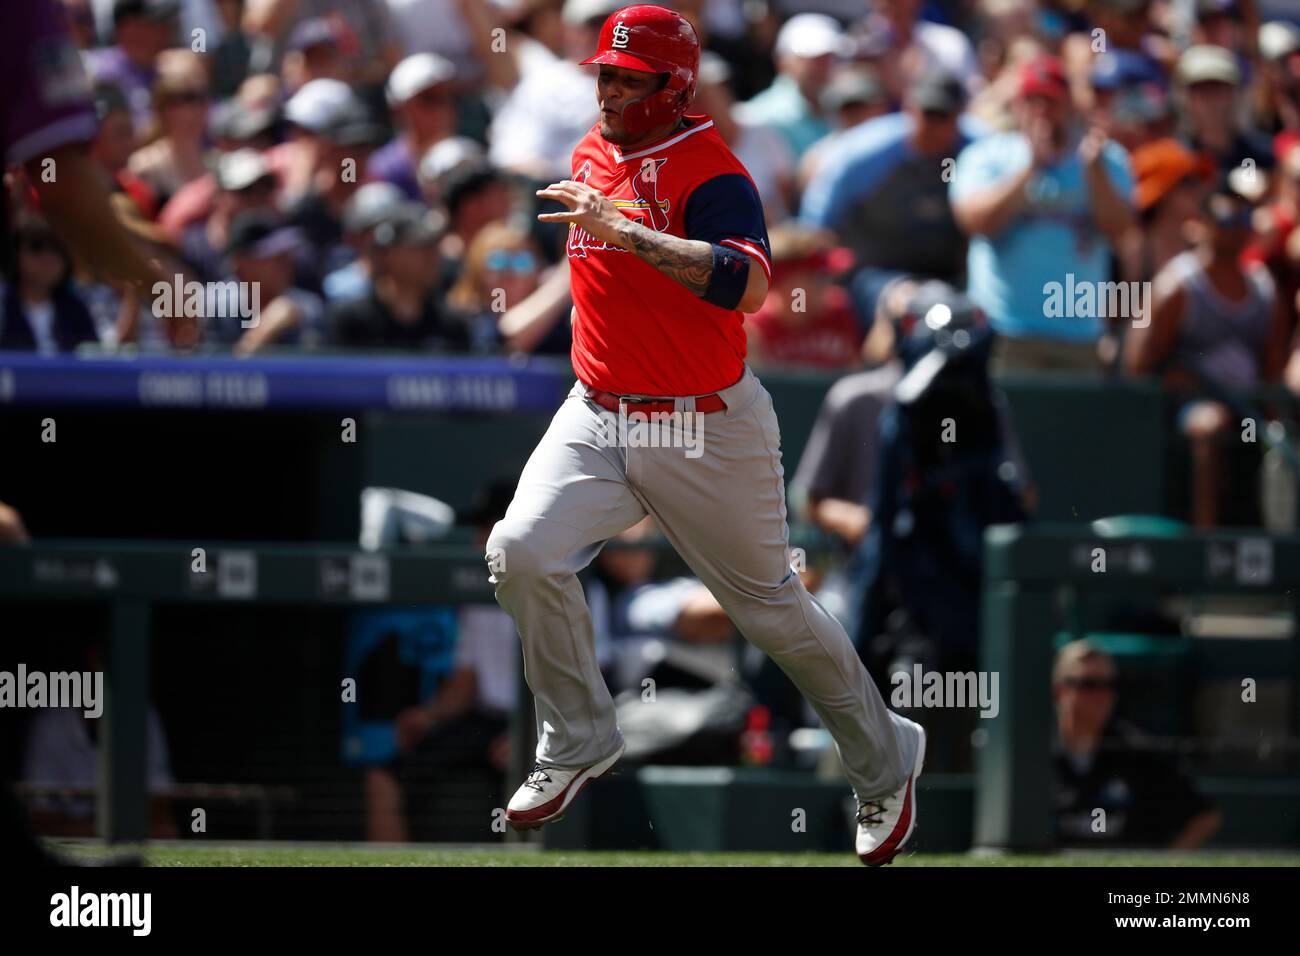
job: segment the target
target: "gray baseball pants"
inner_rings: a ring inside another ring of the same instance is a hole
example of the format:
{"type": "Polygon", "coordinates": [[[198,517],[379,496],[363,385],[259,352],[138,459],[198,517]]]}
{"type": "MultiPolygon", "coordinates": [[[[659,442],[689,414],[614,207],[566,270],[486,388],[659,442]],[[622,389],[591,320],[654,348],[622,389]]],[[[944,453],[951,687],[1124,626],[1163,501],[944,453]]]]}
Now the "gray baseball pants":
{"type": "MultiPolygon", "coordinates": [[[[642,447],[630,431],[623,442],[610,426],[617,416],[587,399],[581,381],[574,386],[524,468],[513,501],[487,541],[487,559],[499,604],[513,617],[522,638],[526,678],[536,700],[539,764],[565,769],[583,768],[613,754],[622,744],[613,702],[596,661],[592,619],[576,574],[593,560],[606,541],[649,515],[690,568],[711,591],[744,637],[776,662],[813,706],[837,745],[846,776],[860,800],[883,797],[902,787],[914,763],[919,736],[914,725],[888,710],[843,628],[809,593],[791,568],[779,428],[770,396],[747,366],[739,381],[718,393],[728,408],[686,419],[672,433],[680,447],[642,447]]],[[[682,397],[674,404],[686,417],[694,412],[694,397],[682,397]]],[[[634,419],[635,404],[624,407],[634,419]]]]}

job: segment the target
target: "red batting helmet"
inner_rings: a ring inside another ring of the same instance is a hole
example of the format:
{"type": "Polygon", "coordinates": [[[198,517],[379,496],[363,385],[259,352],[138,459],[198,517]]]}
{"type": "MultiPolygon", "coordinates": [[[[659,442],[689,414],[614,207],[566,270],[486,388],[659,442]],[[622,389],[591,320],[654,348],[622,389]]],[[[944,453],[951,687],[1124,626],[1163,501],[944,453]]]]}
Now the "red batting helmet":
{"type": "Polygon", "coordinates": [[[581,63],[616,66],[638,71],[668,74],[667,83],[661,90],[626,104],[622,112],[624,126],[632,137],[638,137],[657,127],[674,122],[684,114],[695,95],[700,53],[699,40],[692,25],[679,14],[660,6],[649,4],[636,4],[618,9],[605,21],[600,33],[597,53],[581,63]]]}

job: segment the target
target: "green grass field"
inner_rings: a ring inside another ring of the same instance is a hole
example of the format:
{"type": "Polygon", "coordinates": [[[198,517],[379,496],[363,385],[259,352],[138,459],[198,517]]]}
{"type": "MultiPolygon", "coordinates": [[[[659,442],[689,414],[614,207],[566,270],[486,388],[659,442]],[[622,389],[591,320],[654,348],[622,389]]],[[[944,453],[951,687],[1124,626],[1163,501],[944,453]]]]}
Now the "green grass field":
{"type": "MultiPolygon", "coordinates": [[[[823,854],[626,852],[546,852],[527,847],[509,848],[423,849],[408,847],[378,847],[349,845],[293,846],[159,844],[139,848],[148,865],[162,867],[270,867],[274,866],[379,867],[505,867],[517,866],[602,867],[812,867],[861,866],[852,854],[823,854]]],[[[1300,855],[1234,853],[1176,854],[1142,853],[1118,854],[1063,854],[1023,856],[980,856],[957,854],[912,854],[896,859],[894,866],[1027,867],[1256,866],[1300,866],[1300,855]]],[[[55,844],[60,852],[85,859],[133,848],[107,849],[101,846],[66,842],[55,844]]]]}

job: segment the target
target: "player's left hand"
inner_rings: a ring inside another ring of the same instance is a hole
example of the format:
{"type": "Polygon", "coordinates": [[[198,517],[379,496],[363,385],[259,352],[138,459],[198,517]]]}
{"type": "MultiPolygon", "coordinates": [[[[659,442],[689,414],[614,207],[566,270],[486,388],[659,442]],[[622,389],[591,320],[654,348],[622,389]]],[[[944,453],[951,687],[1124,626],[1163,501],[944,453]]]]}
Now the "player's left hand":
{"type": "Polygon", "coordinates": [[[566,179],[537,191],[536,196],[557,200],[568,207],[567,211],[538,214],[538,220],[544,222],[571,222],[584,229],[595,239],[615,245],[621,246],[619,231],[629,222],[601,191],[587,184],[566,179]]]}

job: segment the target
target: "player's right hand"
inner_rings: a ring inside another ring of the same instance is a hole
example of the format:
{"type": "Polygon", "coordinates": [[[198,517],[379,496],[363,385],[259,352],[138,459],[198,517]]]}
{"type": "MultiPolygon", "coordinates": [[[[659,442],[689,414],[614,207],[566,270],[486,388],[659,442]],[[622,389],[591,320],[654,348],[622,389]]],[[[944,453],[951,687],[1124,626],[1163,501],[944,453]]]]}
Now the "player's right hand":
{"type": "Polygon", "coordinates": [[[570,222],[584,229],[595,239],[614,245],[623,246],[619,233],[630,222],[601,191],[585,183],[563,180],[537,191],[537,197],[557,200],[569,208],[565,211],[538,214],[538,220],[544,222],[570,222]]]}

